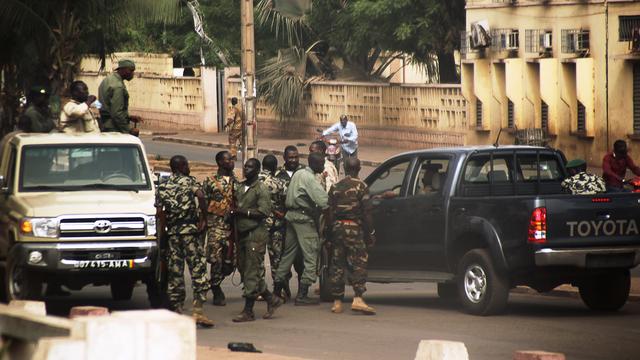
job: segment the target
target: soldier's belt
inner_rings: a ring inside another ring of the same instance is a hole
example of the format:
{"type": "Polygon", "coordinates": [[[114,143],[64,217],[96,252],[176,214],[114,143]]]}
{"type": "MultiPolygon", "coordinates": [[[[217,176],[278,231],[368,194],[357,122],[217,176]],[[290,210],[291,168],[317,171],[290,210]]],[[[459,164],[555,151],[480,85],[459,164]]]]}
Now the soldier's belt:
{"type": "Polygon", "coordinates": [[[338,219],[334,222],[345,224],[360,225],[360,223],[358,220],[348,219],[338,219]]]}

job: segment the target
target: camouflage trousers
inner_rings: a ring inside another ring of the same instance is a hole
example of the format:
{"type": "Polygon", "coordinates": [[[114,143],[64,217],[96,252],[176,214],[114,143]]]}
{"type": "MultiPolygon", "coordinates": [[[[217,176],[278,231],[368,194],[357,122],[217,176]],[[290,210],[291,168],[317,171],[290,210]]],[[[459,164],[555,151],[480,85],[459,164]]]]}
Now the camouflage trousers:
{"type": "Polygon", "coordinates": [[[178,235],[169,235],[168,240],[169,247],[168,268],[168,295],[170,308],[175,311],[182,308],[186,295],[185,291],[184,266],[186,262],[190,272],[195,300],[206,301],[206,296],[207,292],[210,288],[206,270],[207,265],[205,259],[204,250],[201,241],[201,235],[197,234],[182,234],[178,235]]]}
{"type": "Polygon", "coordinates": [[[267,288],[265,280],[264,258],[269,235],[267,229],[260,225],[259,227],[241,235],[240,237],[238,253],[238,266],[243,284],[243,297],[250,299],[256,299],[260,294],[264,293],[267,288]]]}
{"type": "Polygon", "coordinates": [[[269,259],[272,279],[275,280],[275,275],[282,256],[284,244],[286,226],[272,226],[269,231],[269,238],[267,244],[267,250],[269,255],[269,259]]]}
{"type": "Polygon", "coordinates": [[[207,260],[211,265],[211,286],[219,286],[226,277],[233,273],[235,265],[235,259],[231,256],[229,251],[233,241],[231,227],[222,219],[217,218],[208,220],[207,236],[207,243],[206,248],[207,260]]]}
{"type": "Polygon", "coordinates": [[[329,279],[331,286],[332,296],[336,299],[343,299],[345,290],[345,270],[348,270],[348,279],[354,290],[356,296],[361,296],[366,291],[367,269],[368,254],[366,245],[363,238],[362,229],[360,225],[354,222],[346,222],[338,221],[333,225],[332,240],[330,254],[329,279]]]}
{"type": "Polygon", "coordinates": [[[237,157],[238,147],[238,143],[241,143],[242,131],[241,129],[231,129],[228,134],[229,148],[230,153],[233,157],[237,157]]]}

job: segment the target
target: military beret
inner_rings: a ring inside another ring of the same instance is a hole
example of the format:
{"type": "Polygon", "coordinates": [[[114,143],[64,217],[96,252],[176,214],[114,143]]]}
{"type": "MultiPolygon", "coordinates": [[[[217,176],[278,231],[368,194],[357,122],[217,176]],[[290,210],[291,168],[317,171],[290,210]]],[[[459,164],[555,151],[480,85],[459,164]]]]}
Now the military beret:
{"type": "Polygon", "coordinates": [[[135,69],[135,63],[131,60],[127,59],[123,59],[118,61],[118,66],[116,69],[124,68],[128,68],[135,69]]]}
{"type": "Polygon", "coordinates": [[[586,165],[586,161],[582,159],[573,159],[566,164],[566,168],[572,168],[581,166],[586,165]]]}
{"type": "Polygon", "coordinates": [[[35,94],[48,94],[48,92],[46,88],[42,86],[38,85],[34,86],[33,85],[30,89],[30,93],[35,94]]]}

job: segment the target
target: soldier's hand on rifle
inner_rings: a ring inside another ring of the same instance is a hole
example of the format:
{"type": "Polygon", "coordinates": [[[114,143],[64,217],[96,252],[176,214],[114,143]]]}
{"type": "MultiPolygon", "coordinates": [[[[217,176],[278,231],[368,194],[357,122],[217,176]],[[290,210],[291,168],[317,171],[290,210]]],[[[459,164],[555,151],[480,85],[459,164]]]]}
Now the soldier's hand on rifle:
{"type": "Polygon", "coordinates": [[[135,115],[130,115],[129,118],[131,122],[136,123],[144,123],[143,119],[139,116],[135,115]]]}
{"type": "Polygon", "coordinates": [[[139,129],[137,128],[133,128],[130,130],[130,134],[137,137],[139,136],[139,129]]]}
{"type": "Polygon", "coordinates": [[[206,217],[202,216],[199,221],[198,226],[198,230],[199,232],[203,232],[206,228],[207,226],[207,222],[206,217]]]}

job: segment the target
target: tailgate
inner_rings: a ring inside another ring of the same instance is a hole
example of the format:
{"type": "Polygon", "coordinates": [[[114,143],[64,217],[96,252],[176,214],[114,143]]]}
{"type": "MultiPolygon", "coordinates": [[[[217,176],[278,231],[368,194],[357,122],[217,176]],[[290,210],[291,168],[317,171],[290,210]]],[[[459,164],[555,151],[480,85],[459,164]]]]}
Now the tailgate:
{"type": "Polygon", "coordinates": [[[570,195],[564,195],[546,198],[544,202],[547,210],[547,242],[544,246],[559,247],[569,247],[573,248],[582,247],[640,245],[640,233],[639,229],[640,215],[640,194],[624,193],[626,194],[603,194],[591,196],[585,195],[574,196],[570,195]]]}

